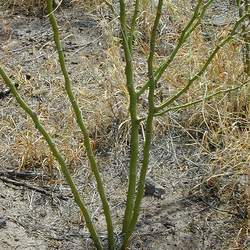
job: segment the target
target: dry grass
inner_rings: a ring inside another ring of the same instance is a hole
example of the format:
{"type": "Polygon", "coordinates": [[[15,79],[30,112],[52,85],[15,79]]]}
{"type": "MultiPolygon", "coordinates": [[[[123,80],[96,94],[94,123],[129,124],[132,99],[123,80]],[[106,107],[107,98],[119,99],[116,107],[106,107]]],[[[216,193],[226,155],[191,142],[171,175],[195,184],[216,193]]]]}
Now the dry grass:
{"type": "MultiPolygon", "coordinates": [[[[242,226],[240,233],[241,239],[245,239],[248,237],[247,222],[248,214],[247,191],[248,183],[247,179],[249,166],[249,151],[250,147],[249,132],[250,125],[249,86],[246,86],[238,91],[216,97],[195,107],[191,108],[187,111],[182,111],[177,114],[177,122],[193,139],[201,145],[201,149],[209,160],[210,167],[206,170],[207,174],[204,178],[204,182],[197,186],[205,188],[206,192],[204,193],[204,189],[199,189],[200,195],[205,198],[208,195],[216,195],[225,208],[232,211],[236,214],[240,214],[245,222],[242,226]],[[213,194],[207,192],[212,190],[213,188],[213,194]]],[[[201,25],[193,34],[190,38],[188,43],[180,50],[178,55],[163,77],[158,89],[158,95],[159,101],[170,94],[173,93],[187,82],[187,79],[194,75],[198,70],[219,39],[222,39],[230,29],[230,25],[219,27],[211,27],[201,25]],[[208,39],[204,34],[215,34],[208,39]]],[[[180,104],[201,98],[209,93],[213,93],[242,83],[248,78],[244,73],[244,66],[242,63],[241,48],[242,44],[240,38],[236,38],[222,49],[215,58],[204,76],[192,86],[189,92],[177,102],[180,104]]],[[[190,13],[188,4],[180,2],[175,7],[165,12],[165,18],[162,24],[161,32],[163,39],[159,37],[158,46],[162,48],[157,51],[159,61],[161,61],[169,51],[161,50],[164,45],[160,39],[164,40],[166,44],[174,44],[181,26],[186,22],[187,18],[183,13],[190,13]]],[[[142,27],[141,30],[146,31],[143,37],[148,37],[150,19],[150,15],[144,15],[147,16],[146,22],[147,29],[145,29],[145,18],[141,23],[142,27]]],[[[138,49],[146,56],[148,49],[147,45],[140,41],[141,48],[138,49]]],[[[163,121],[161,117],[157,123],[166,124],[158,129],[167,129],[168,120],[163,121]]],[[[239,238],[232,243],[232,247],[239,247],[239,238]]],[[[176,113],[171,115],[176,118],[176,113]]],[[[162,131],[156,130],[156,133],[162,131]]]]}
{"type": "Polygon", "coordinates": [[[21,1],[15,0],[0,0],[0,7],[7,9],[12,9],[12,11],[16,11],[17,9],[20,13],[24,13],[28,14],[32,13],[34,14],[41,11],[44,11],[46,7],[46,0],[19,0],[21,1]]]}
{"type": "MultiPolygon", "coordinates": [[[[11,9],[20,13],[24,13],[27,15],[35,15],[43,13],[47,12],[46,11],[46,0],[0,0],[0,8],[11,9]]],[[[83,0],[63,0],[61,3],[61,0],[54,0],[55,7],[60,2],[61,6],[70,5],[76,6],[81,9],[85,11],[91,11],[95,10],[108,3],[109,3],[109,1],[101,0],[97,0],[91,1],[87,0],[81,1],[83,0]]]]}
{"type": "MultiPolygon", "coordinates": [[[[194,193],[204,194],[213,188],[224,206],[236,213],[240,212],[245,219],[247,218],[246,203],[246,177],[249,166],[249,155],[250,145],[249,130],[250,126],[249,87],[245,87],[239,91],[216,97],[188,110],[158,118],[156,122],[157,127],[156,134],[164,132],[172,123],[174,118],[201,146],[201,150],[207,155],[210,167],[206,171],[203,182],[194,189],[194,193]]],[[[97,54],[80,54],[78,64],[71,69],[75,92],[89,129],[94,148],[98,154],[108,151],[117,141],[128,142],[128,131],[129,125],[127,112],[128,98],[123,71],[124,63],[122,58],[118,35],[114,36],[117,29],[117,16],[113,16],[111,22],[104,19],[100,21],[108,45],[98,50],[97,54]]],[[[41,119],[51,133],[66,157],[70,166],[83,165],[84,153],[81,134],[75,123],[73,114],[64,93],[63,84],[56,57],[52,57],[33,69],[31,80],[26,80],[22,73],[26,71],[22,66],[17,70],[13,67],[13,74],[21,84],[20,92],[38,113],[41,119]]],[[[14,165],[21,169],[41,167],[51,172],[55,164],[45,144],[25,115],[17,110],[15,103],[11,100],[6,100],[1,108],[0,132],[2,139],[0,143],[0,161],[9,165],[14,165]]],[[[230,26],[221,28],[217,28],[215,36],[208,41],[203,32],[215,32],[215,28],[204,30],[202,25],[190,38],[187,44],[182,48],[159,84],[157,97],[159,102],[183,86],[189,77],[196,73],[218,39],[224,37],[230,26]]],[[[241,54],[241,41],[237,38],[219,52],[204,76],[192,86],[191,90],[177,102],[183,103],[200,98],[209,93],[234,86],[246,80],[243,70],[241,54]]],[[[189,13],[190,6],[182,1],[177,1],[179,5],[172,5],[164,12],[157,49],[157,64],[170,52],[177,39],[180,29],[188,18],[182,13],[189,13]]],[[[145,58],[148,52],[148,39],[152,17],[151,7],[146,0],[144,7],[144,11],[140,17],[135,63],[136,77],[138,85],[146,79],[145,68],[145,58]]],[[[28,9],[37,6],[44,6],[44,1],[9,1],[4,4],[11,6],[21,6],[25,2],[28,9]]],[[[106,7],[101,0],[94,3],[99,6],[100,14],[106,7]]],[[[91,10],[93,2],[89,1],[84,2],[84,8],[91,10]]],[[[144,112],[145,98],[141,97],[141,111],[144,112]]],[[[246,229],[243,225],[241,234],[248,234],[246,229]]],[[[71,3],[82,5],[80,1],[76,0],[71,3]]]]}

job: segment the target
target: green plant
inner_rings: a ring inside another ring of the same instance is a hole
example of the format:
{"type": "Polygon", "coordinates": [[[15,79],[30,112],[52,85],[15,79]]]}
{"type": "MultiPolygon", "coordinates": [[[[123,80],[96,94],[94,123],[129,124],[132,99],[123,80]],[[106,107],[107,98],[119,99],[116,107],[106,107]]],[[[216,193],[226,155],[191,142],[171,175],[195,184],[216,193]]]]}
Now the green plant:
{"type": "MultiPolygon", "coordinates": [[[[148,76],[148,81],[143,85],[137,88],[134,79],[133,51],[135,42],[135,35],[140,7],[140,0],[135,0],[131,22],[128,22],[126,5],[124,0],[120,0],[120,22],[121,28],[123,49],[125,58],[126,68],[125,66],[126,85],[129,95],[129,113],[131,122],[130,135],[130,149],[129,178],[126,206],[122,229],[123,237],[123,241],[121,249],[126,249],[139,217],[140,207],[144,192],[145,179],[149,162],[149,153],[154,129],[153,124],[154,118],[172,110],[179,110],[207,100],[217,95],[235,90],[240,88],[245,84],[206,95],[205,97],[180,105],[175,105],[175,101],[187,92],[190,88],[206,71],[219,50],[233,38],[237,32],[239,26],[249,16],[248,12],[242,15],[229,33],[221,40],[202,64],[201,68],[194,76],[189,78],[185,86],[181,88],[176,93],[160,103],[156,103],[155,94],[157,84],[182,47],[186,42],[192,33],[198,26],[212,0],[206,1],[200,0],[198,1],[191,19],[183,29],[175,47],[170,56],[157,67],[155,64],[155,51],[157,36],[157,31],[162,12],[163,4],[163,0],[158,1],[154,22],[150,36],[150,50],[147,62],[148,76]],[[143,147],[142,158],[142,163],[138,180],[137,175],[139,167],[138,159],[139,153],[139,133],[140,123],[146,122],[145,133],[145,141],[143,147]],[[147,92],[148,109],[146,117],[142,117],[138,110],[140,96],[147,92]]],[[[109,249],[116,249],[114,231],[108,202],[105,194],[103,182],[100,174],[98,168],[88,133],[82,117],[80,109],[73,94],[68,71],[65,64],[64,55],[57,24],[52,5],[52,0],[47,0],[48,12],[49,19],[52,27],[62,73],[65,81],[65,89],[75,114],[76,120],[84,138],[84,144],[91,168],[97,183],[97,187],[102,203],[107,225],[109,249]]],[[[97,249],[103,249],[102,243],[93,223],[89,212],[75,185],[69,172],[64,159],[58,150],[51,137],[39,120],[37,114],[33,112],[19,94],[1,66],[0,69],[0,74],[21,107],[32,119],[36,126],[47,142],[55,158],[59,163],[63,174],[72,191],[76,203],[79,207],[83,215],[92,238],[97,249]]]]}
{"type": "MultiPolygon", "coordinates": [[[[249,77],[250,73],[250,44],[249,25],[249,20],[246,20],[248,21],[242,23],[242,37],[244,41],[243,50],[243,60],[245,68],[245,72],[249,77]]],[[[237,4],[239,9],[239,16],[242,17],[245,13],[249,13],[250,7],[250,5],[249,1],[245,0],[237,0],[237,4]]]]}

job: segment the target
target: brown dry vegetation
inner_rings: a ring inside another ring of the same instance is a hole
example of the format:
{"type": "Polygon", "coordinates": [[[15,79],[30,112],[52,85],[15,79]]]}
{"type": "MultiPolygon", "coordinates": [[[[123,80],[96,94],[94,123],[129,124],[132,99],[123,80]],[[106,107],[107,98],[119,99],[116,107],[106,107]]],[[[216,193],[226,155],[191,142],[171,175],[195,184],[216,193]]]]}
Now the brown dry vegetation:
{"type": "MultiPolygon", "coordinates": [[[[224,239],[228,242],[223,249],[246,249],[248,233],[247,222],[247,172],[249,168],[250,137],[249,132],[250,125],[249,86],[247,85],[238,90],[217,96],[207,101],[178,112],[172,112],[156,119],[155,124],[155,139],[160,138],[171,128],[189,138],[189,143],[194,145],[206,160],[202,177],[193,184],[189,182],[189,194],[203,199],[216,210],[218,204],[221,211],[228,211],[241,217],[237,226],[237,233],[230,239],[224,239]],[[215,197],[217,202],[209,203],[215,197]]],[[[88,35],[97,41],[94,47],[83,51],[79,49],[77,53],[66,50],[74,90],[87,123],[95,151],[102,162],[115,147],[126,152],[129,139],[129,118],[127,113],[128,95],[125,85],[124,66],[121,49],[117,16],[104,1],[96,1],[94,6],[88,1],[71,1],[74,6],[81,6],[77,12],[76,20],[81,11],[89,11],[85,15],[94,23],[88,35]]],[[[73,114],[64,92],[64,86],[56,55],[50,38],[43,44],[46,60],[39,60],[41,50],[35,46],[36,38],[28,53],[21,53],[22,59],[15,54],[16,45],[12,38],[11,26],[6,14],[3,18],[2,32],[5,37],[2,43],[1,60],[14,80],[19,83],[19,92],[37,113],[65,156],[73,173],[82,165],[87,173],[88,182],[92,183],[85,157],[81,134],[75,123],[73,114]],[[27,65],[22,64],[22,60],[27,60],[27,65]]],[[[13,98],[1,99],[0,142],[0,165],[11,169],[26,170],[40,169],[50,176],[49,183],[58,181],[57,166],[43,139],[36,130],[27,115],[20,111],[13,98]]],[[[223,38],[231,27],[230,23],[220,26],[212,26],[208,24],[212,16],[208,14],[204,22],[192,35],[162,78],[157,89],[157,97],[159,102],[185,84],[188,78],[196,73],[206,57],[219,39],[223,38]]],[[[178,102],[180,104],[202,98],[208,94],[239,85],[247,80],[241,55],[242,39],[238,36],[220,51],[206,72],[178,102]]],[[[157,47],[157,64],[170,53],[184,24],[188,20],[191,7],[189,1],[178,1],[174,4],[170,4],[164,10],[157,47]]],[[[152,20],[152,13],[148,1],[144,1],[143,10],[140,18],[135,55],[135,71],[138,87],[146,80],[145,68],[145,59],[149,53],[148,37],[152,20]]],[[[3,4],[6,9],[10,8],[16,13],[31,15],[34,9],[44,9],[44,1],[8,1],[3,4]]],[[[73,29],[70,34],[64,33],[65,28],[70,30],[72,23],[60,19],[63,40],[69,39],[72,44],[77,43],[77,34],[73,29]]],[[[143,95],[140,101],[142,115],[146,99],[143,95]]],[[[122,198],[125,194],[124,189],[117,191],[122,198]]],[[[65,15],[67,8],[61,10],[60,15],[65,15]]],[[[112,197],[112,201],[117,201],[117,197],[112,197]]],[[[4,84],[0,79],[0,88],[4,84]]],[[[117,7],[114,3],[114,10],[117,11],[117,7]]]]}

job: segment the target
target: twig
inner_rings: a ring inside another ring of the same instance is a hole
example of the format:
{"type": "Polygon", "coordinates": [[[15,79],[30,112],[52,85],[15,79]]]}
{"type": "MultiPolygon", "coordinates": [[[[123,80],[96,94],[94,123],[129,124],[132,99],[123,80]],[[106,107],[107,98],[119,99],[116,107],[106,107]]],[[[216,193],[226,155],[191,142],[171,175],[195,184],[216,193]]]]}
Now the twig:
{"type": "Polygon", "coordinates": [[[192,106],[202,102],[207,101],[218,95],[224,94],[232,92],[241,88],[249,83],[249,81],[246,82],[238,86],[222,90],[219,91],[208,95],[204,97],[197,100],[186,103],[182,105],[174,106],[167,108],[169,109],[164,110],[161,112],[155,114],[155,116],[161,116],[166,113],[170,111],[176,111],[191,107],[192,106]]]}
{"type": "Polygon", "coordinates": [[[231,212],[231,211],[218,208],[202,199],[201,198],[201,202],[205,204],[210,208],[219,212],[230,214],[235,216],[239,217],[243,218],[241,217],[245,216],[240,213],[231,212]]]}
{"type": "Polygon", "coordinates": [[[38,174],[34,172],[28,171],[20,172],[13,170],[9,171],[0,171],[0,176],[2,176],[13,179],[14,178],[30,179],[33,178],[37,177],[41,174],[38,174]]]}
{"type": "MultiPolygon", "coordinates": [[[[157,83],[161,77],[162,75],[168,67],[173,61],[177,54],[188,38],[198,25],[201,19],[204,15],[206,10],[212,2],[214,0],[210,0],[201,8],[201,6],[203,1],[199,0],[195,8],[192,16],[190,20],[182,31],[179,38],[177,43],[174,49],[166,61],[161,64],[155,72],[154,74],[156,82],[157,83]]],[[[137,97],[141,96],[146,90],[149,86],[149,81],[147,81],[141,88],[141,89],[137,91],[137,97]]]]}
{"type": "Polygon", "coordinates": [[[128,186],[126,206],[124,215],[122,232],[125,233],[127,230],[132,216],[134,205],[136,189],[137,169],[139,150],[139,127],[137,105],[137,98],[134,84],[133,61],[132,59],[133,53],[132,54],[133,36],[134,30],[136,26],[137,15],[138,3],[140,2],[136,1],[134,12],[131,25],[131,30],[129,34],[126,23],[126,9],[124,0],[120,0],[120,21],[122,36],[122,42],[126,65],[125,68],[126,81],[126,85],[129,95],[129,112],[131,120],[130,137],[130,152],[129,171],[128,186]]]}
{"type": "Polygon", "coordinates": [[[156,107],[156,113],[158,113],[162,111],[163,109],[171,104],[181,96],[187,92],[192,84],[203,75],[214,58],[217,54],[220,49],[224,47],[225,44],[232,40],[237,31],[237,29],[247,16],[246,14],[240,18],[235,24],[230,33],[218,44],[210,54],[206,61],[204,63],[200,70],[191,78],[188,81],[186,85],[182,88],[175,94],[162,103],[160,106],[156,107]]]}
{"type": "MultiPolygon", "coordinates": [[[[25,187],[31,190],[33,190],[40,193],[44,194],[53,198],[54,196],[51,192],[46,190],[21,181],[14,180],[7,177],[0,176],[0,180],[1,180],[5,183],[7,183],[12,184],[16,186],[20,186],[25,187]]],[[[68,198],[61,195],[56,195],[55,197],[62,200],[67,201],[68,199],[68,198]]]]}

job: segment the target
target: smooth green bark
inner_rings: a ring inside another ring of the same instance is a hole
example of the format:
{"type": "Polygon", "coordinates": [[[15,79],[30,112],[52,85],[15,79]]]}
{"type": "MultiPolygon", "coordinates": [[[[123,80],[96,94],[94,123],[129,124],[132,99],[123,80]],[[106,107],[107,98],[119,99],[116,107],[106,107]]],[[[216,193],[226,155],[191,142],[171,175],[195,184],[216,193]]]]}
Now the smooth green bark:
{"type": "Polygon", "coordinates": [[[10,89],[17,102],[24,111],[30,116],[39,132],[42,134],[55,158],[58,162],[60,166],[61,171],[70,187],[72,193],[74,197],[75,202],[79,207],[84,217],[87,226],[95,244],[96,248],[99,250],[103,250],[99,236],[97,234],[95,227],[92,222],[90,215],[87,208],[78,191],[70,174],[64,159],[58,150],[50,135],[48,134],[46,130],[40,122],[38,118],[36,113],[30,108],[18,93],[15,86],[11,81],[1,66],[0,67],[0,74],[8,88],[10,89]]]}
{"type": "Polygon", "coordinates": [[[148,114],[146,124],[145,135],[145,139],[143,151],[143,157],[142,166],[140,174],[138,189],[134,206],[133,214],[128,227],[125,233],[122,249],[126,249],[130,238],[135,228],[137,220],[139,215],[141,202],[144,194],[145,179],[148,167],[150,147],[152,138],[153,128],[153,120],[155,111],[154,102],[155,82],[153,68],[153,63],[155,51],[155,47],[157,32],[157,27],[158,27],[161,15],[163,3],[163,0],[159,0],[155,19],[153,27],[151,34],[150,45],[150,52],[148,60],[148,73],[149,83],[148,106],[148,114]]]}
{"type": "Polygon", "coordinates": [[[97,189],[101,199],[105,217],[106,219],[108,233],[109,249],[112,250],[115,248],[114,233],[113,227],[110,210],[108,202],[106,196],[102,179],[99,171],[97,165],[95,157],[93,153],[91,142],[85,124],[84,124],[81,111],[77,103],[72,90],[71,82],[69,76],[68,71],[66,67],[65,62],[63,50],[60,39],[59,31],[57,23],[55,16],[53,12],[53,5],[52,0],[47,0],[47,5],[49,14],[48,14],[51,26],[53,31],[54,39],[59,58],[60,67],[64,77],[65,83],[65,89],[73,109],[75,114],[77,123],[83,135],[84,139],[84,145],[86,150],[90,165],[92,171],[96,180],[97,185],[97,189]]]}
{"type": "MultiPolygon", "coordinates": [[[[210,0],[204,5],[202,5],[203,1],[204,0],[199,0],[195,8],[192,16],[190,20],[185,27],[181,32],[180,36],[174,49],[166,61],[161,64],[154,73],[154,76],[156,80],[156,84],[159,81],[162,75],[173,61],[180,50],[184,44],[198,25],[203,16],[204,16],[205,12],[209,6],[213,1],[214,0],[210,0]]],[[[145,85],[142,86],[140,90],[137,91],[137,98],[141,95],[147,90],[149,85],[149,81],[147,81],[145,85]]]]}
{"type": "Polygon", "coordinates": [[[217,54],[219,50],[233,38],[236,33],[238,28],[247,16],[246,14],[240,18],[235,24],[233,28],[229,34],[216,46],[203,65],[198,73],[190,79],[188,81],[186,85],[174,95],[173,96],[169,98],[156,108],[156,112],[160,112],[162,110],[166,107],[167,107],[174,102],[174,101],[187,92],[192,84],[203,75],[206,70],[211,63],[213,59],[217,54]]]}
{"type": "Polygon", "coordinates": [[[136,19],[138,10],[138,1],[135,7],[135,11],[132,22],[130,36],[128,33],[126,25],[126,9],[124,0],[120,0],[120,20],[122,36],[122,40],[125,59],[126,63],[125,70],[126,80],[126,84],[129,94],[129,111],[131,120],[130,139],[130,154],[129,171],[128,186],[126,206],[124,215],[122,232],[124,233],[126,232],[131,219],[134,205],[136,186],[137,166],[138,162],[139,148],[139,121],[137,115],[137,99],[135,89],[134,87],[133,70],[132,51],[133,35],[136,23],[136,19]]]}
{"type": "MultiPolygon", "coordinates": [[[[215,56],[222,47],[232,39],[237,32],[240,24],[247,18],[249,18],[249,13],[244,14],[236,23],[232,30],[213,50],[203,64],[201,68],[193,77],[188,80],[186,85],[175,94],[162,102],[159,106],[155,106],[155,102],[154,97],[156,84],[167,69],[191,34],[197,27],[204,16],[205,12],[213,0],[198,0],[191,19],[182,31],[178,40],[175,48],[168,58],[154,71],[154,61],[156,38],[164,0],[159,0],[153,26],[150,37],[150,50],[148,60],[148,80],[139,91],[136,91],[134,81],[133,56],[133,46],[139,10],[140,0],[135,0],[134,9],[130,26],[127,25],[125,0],[119,0],[120,6],[120,20],[123,48],[126,66],[125,65],[126,85],[129,95],[129,106],[128,111],[131,119],[130,140],[130,156],[127,198],[122,230],[124,238],[121,249],[126,250],[131,236],[135,229],[140,211],[140,207],[144,193],[145,179],[149,162],[150,149],[153,133],[153,120],[155,116],[159,116],[170,111],[184,109],[220,94],[236,90],[247,84],[248,82],[236,87],[224,90],[208,95],[203,98],[177,106],[172,106],[174,101],[186,93],[195,81],[199,79],[206,71],[215,56]],[[145,136],[145,141],[143,146],[142,165],[139,177],[137,184],[137,174],[139,150],[139,132],[140,122],[146,119],[145,136]],[[148,89],[148,112],[146,118],[138,118],[138,98],[148,89]]],[[[53,11],[52,4],[52,0],[47,0],[50,22],[53,30],[54,38],[61,68],[65,81],[65,89],[75,114],[77,123],[84,137],[84,142],[91,169],[95,177],[97,184],[97,189],[101,199],[106,220],[108,233],[109,250],[115,249],[114,233],[110,210],[107,200],[102,179],[92,149],[91,141],[89,137],[87,129],[84,123],[80,109],[73,94],[71,83],[65,63],[64,55],[60,39],[57,23],[53,11]]],[[[95,245],[98,250],[103,248],[101,241],[91,220],[90,214],[78,192],[76,187],[68,170],[64,159],[56,147],[52,139],[39,121],[37,116],[19,95],[16,89],[0,66],[0,74],[16,99],[19,104],[32,119],[36,127],[44,137],[48,144],[54,156],[59,163],[63,174],[72,191],[75,201],[82,212],[88,228],[95,245]]]]}

